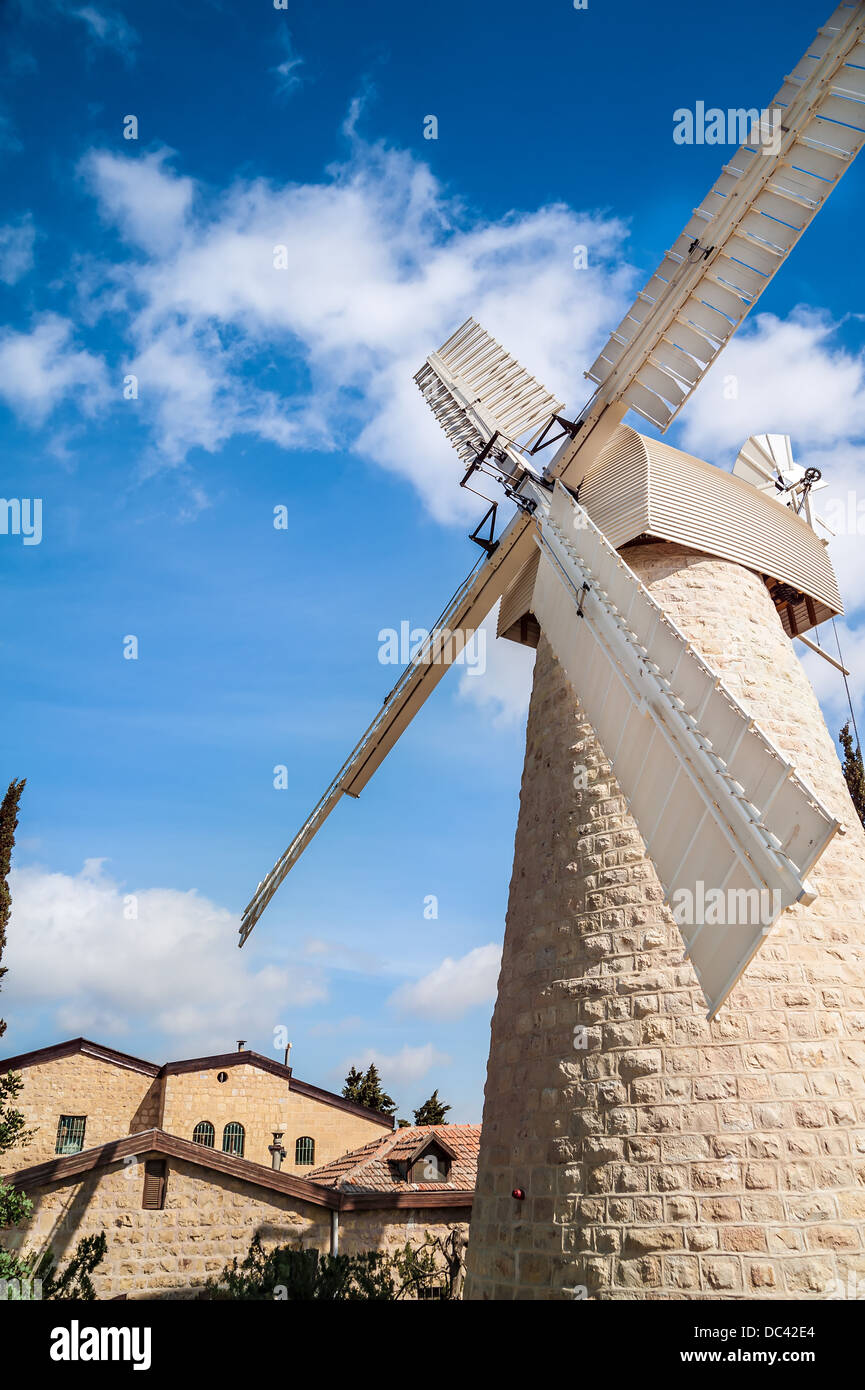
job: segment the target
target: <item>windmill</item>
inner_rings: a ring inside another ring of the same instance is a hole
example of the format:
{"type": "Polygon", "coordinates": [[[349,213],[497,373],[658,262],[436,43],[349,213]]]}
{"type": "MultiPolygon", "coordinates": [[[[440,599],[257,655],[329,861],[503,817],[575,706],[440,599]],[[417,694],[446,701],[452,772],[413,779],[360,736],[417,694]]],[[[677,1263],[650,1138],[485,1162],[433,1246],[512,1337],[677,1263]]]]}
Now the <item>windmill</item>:
{"type": "MultiPolygon", "coordinates": [[[[816,943],[843,921],[843,942],[865,947],[865,849],[832,744],[791,644],[843,608],[810,495],[820,478],[796,465],[786,436],[751,436],[729,474],[624,424],[629,409],[663,432],[677,416],[865,142],[865,3],[839,5],[774,98],[775,139],[741,145],[586,374],[597,389],[574,416],[471,318],[428,358],[414,379],[464,465],[463,484],[493,476],[515,511],[497,539],[495,503],[473,534],[483,553],[301,830],[257,890],[242,917],[241,946],[275,892],[342,795],[358,796],[472,633],[499,603],[498,635],[538,647],[510,904],[489,1063],[478,1191],[470,1241],[469,1296],[641,1296],[656,1291],[820,1296],[824,1264],[797,1274],[795,1239],[761,1262],[791,1180],[775,1135],[754,1150],[779,1168],[765,1184],[779,1204],[756,1206],[744,1171],[735,1177],[738,1245],[701,1244],[703,1193],[733,1190],[712,1159],[737,1167],[749,1153],[726,1138],[737,1103],[752,1135],[773,1125],[789,1134],[792,1155],[811,1153],[818,1111],[807,1066],[788,1052],[759,1066],[785,1072],[775,1096],[729,1059],[727,1041],[800,1026],[784,1019],[822,978],[816,943]],[[761,1009],[773,971],[787,1006],[761,1009]],[[517,1192],[536,1198],[532,1216],[513,1216],[517,1192]],[[791,923],[802,923],[799,957],[788,942],[791,923]],[[698,989],[708,1006],[705,1020],[693,1010],[698,989]],[[578,752],[586,782],[571,776],[578,752]],[[638,1201],[614,1193],[656,1193],[638,1201]],[[800,1098],[795,1115],[780,1102],[800,1098]]],[[[861,952],[836,993],[831,1038],[857,1041],[850,981],[865,989],[861,952]]],[[[861,1059],[848,1089],[864,1103],[861,1059]]],[[[831,1248],[831,1275],[841,1271],[843,1243],[831,1248]]],[[[830,1207],[843,1224],[841,1198],[830,1207]]]]}

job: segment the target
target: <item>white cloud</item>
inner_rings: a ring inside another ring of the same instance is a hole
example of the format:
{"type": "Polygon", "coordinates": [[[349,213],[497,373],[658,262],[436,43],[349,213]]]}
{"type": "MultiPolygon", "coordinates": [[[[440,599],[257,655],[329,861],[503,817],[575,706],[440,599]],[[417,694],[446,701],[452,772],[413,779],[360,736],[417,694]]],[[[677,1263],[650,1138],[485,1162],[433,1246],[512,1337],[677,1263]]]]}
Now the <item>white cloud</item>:
{"type": "Polygon", "coordinates": [[[117,226],[127,241],[147,252],[164,255],[178,246],[187,227],[194,193],[192,180],[176,175],[165,167],[173,152],[162,150],[138,156],[122,158],[106,152],[93,151],[81,162],[80,171],[99,201],[103,215],[117,226]]]}
{"type": "Polygon", "coordinates": [[[470,1009],[482,1004],[490,1004],[494,1000],[501,958],[501,946],[493,943],[474,949],[459,959],[447,957],[433,970],[416,982],[404,984],[392,996],[390,1001],[399,1011],[439,1019],[453,1019],[461,1016],[470,1009]]]}
{"type": "MultiPolygon", "coordinates": [[[[802,663],[817,696],[830,731],[834,737],[849,718],[849,708],[843,675],[821,657],[806,650],[801,643],[794,642],[794,648],[802,663]]],[[[857,722],[861,723],[861,706],[858,699],[865,688],[865,628],[854,629],[839,618],[836,625],[844,662],[851,674],[849,680],[857,716],[857,722]]],[[[833,658],[838,659],[838,650],[831,624],[823,624],[816,633],[812,631],[807,635],[814,641],[818,636],[820,643],[833,658]]],[[[859,730],[865,738],[865,726],[859,730]]]]}
{"type": "Polygon", "coordinates": [[[76,876],[31,867],[12,871],[13,916],[8,937],[4,997],[8,1019],[18,1009],[49,1008],[58,1032],[121,1039],[124,1034],[141,1027],[164,1038],[167,1053],[222,1051],[237,1037],[267,1034],[286,1017],[286,1010],[319,1002],[327,996],[321,972],[293,964],[290,972],[270,966],[258,968],[236,950],[238,917],[195,893],[153,888],[137,892],[137,919],[127,920],[127,890],[105,874],[102,860],[89,860],[76,876]]]}
{"type": "Polygon", "coordinates": [[[56,406],[69,397],[73,397],[82,413],[90,415],[108,398],[107,372],[103,361],[74,344],[72,323],[54,314],[47,314],[40,319],[29,333],[9,330],[0,335],[0,395],[16,413],[35,424],[41,424],[56,406]]]}
{"type": "MultiPolygon", "coordinates": [[[[760,313],[733,340],[684,411],[679,443],[697,454],[729,468],[749,434],[776,432],[790,435],[795,462],[820,469],[827,486],[813,492],[814,509],[838,531],[828,548],[848,616],[853,619],[865,606],[862,578],[862,539],[865,534],[865,426],[865,351],[842,346],[837,338],[840,325],[826,313],[799,306],[786,319],[760,313]],[[728,377],[734,377],[739,390],[735,399],[725,399],[724,388],[728,377]]],[[[846,717],[847,704],[841,675],[819,657],[808,655],[800,644],[794,644],[813,684],[833,733],[846,717]]],[[[865,687],[865,636],[854,626],[838,622],[845,659],[853,672],[851,684],[854,701],[865,687]]],[[[824,625],[819,638],[835,657],[837,653],[830,625],[824,625]]]]}
{"type": "Polygon", "coordinates": [[[113,49],[128,57],[139,42],[139,35],[119,12],[101,9],[90,4],[76,9],[61,6],[70,17],[79,21],[84,25],[89,37],[98,44],[113,49]]]}
{"type": "Polygon", "coordinates": [[[865,607],[865,591],[862,584],[862,551],[865,534],[865,445],[842,441],[833,447],[796,450],[793,440],[795,461],[806,467],[811,466],[820,469],[827,486],[813,492],[814,509],[835,533],[829,544],[829,557],[835,570],[842,599],[849,615],[865,607]]]}
{"type": "Polygon", "coordinates": [[[731,466],[741,445],[750,434],[773,432],[790,434],[796,456],[811,447],[825,447],[865,434],[865,354],[856,354],[838,345],[835,335],[839,326],[827,314],[801,306],[784,319],[763,312],[741,330],[710,371],[682,414],[682,446],[702,457],[731,466]],[[725,381],[732,376],[736,381],[738,394],[733,400],[725,397],[725,381]]]}
{"type": "Polygon", "coordinates": [[[117,52],[128,61],[132,59],[140,37],[120,11],[92,4],[78,5],[72,0],[18,0],[17,8],[24,21],[48,21],[54,28],[58,17],[81,24],[92,47],[107,48],[117,52]]]}
{"type": "Polygon", "coordinates": [[[417,1046],[405,1046],[394,1054],[386,1054],[373,1049],[357,1049],[345,1060],[342,1071],[347,1072],[353,1066],[366,1070],[371,1062],[378,1068],[384,1090],[390,1091],[392,1087],[411,1084],[426,1075],[434,1068],[448,1065],[452,1058],[437,1050],[431,1042],[417,1046]]]}
{"type": "Polygon", "coordinates": [[[479,630],[485,634],[485,664],[474,672],[468,667],[462,670],[458,689],[460,697],[474,703],[485,716],[490,718],[494,727],[506,727],[522,720],[527,712],[531,690],[534,665],[534,650],[508,640],[496,638],[498,607],[484,620],[479,630]]]}
{"type": "Polygon", "coordinates": [[[303,65],[304,60],[296,53],[291,35],[288,31],[282,30],[280,36],[280,43],[283,49],[284,55],[283,59],[272,71],[276,73],[278,80],[278,90],[283,95],[287,95],[301,85],[303,80],[298,71],[303,65]]]}
{"type": "Polygon", "coordinates": [[[16,222],[0,226],[0,281],[8,285],[14,285],[29,272],[33,265],[33,251],[35,235],[32,219],[28,216],[16,222]]]}
{"type": "Polygon", "coordinates": [[[497,223],[471,224],[459,204],[443,191],[426,166],[408,153],[365,144],[354,136],[351,157],[318,183],[275,186],[262,180],[237,183],[217,197],[172,174],[165,153],[144,159],[103,151],[90,154],[83,166],[104,214],[148,259],[114,267],[106,277],[116,283],[144,389],[156,400],[157,443],[170,461],[197,444],[211,451],[236,432],[254,433],[286,447],[351,448],[414,483],[435,515],[442,519],[474,515],[478,501],[458,489],[459,466],[411,380],[426,354],[472,312],[554,390],[576,386],[578,406],[586,394],[579,376],[607,328],[627,302],[633,276],[620,262],[625,226],[599,214],[578,215],[561,204],[506,217],[497,223]],[[575,244],[588,245],[590,269],[573,269],[575,244]],[[285,268],[275,266],[275,247],[283,248],[285,268]],[[196,383],[190,407],[188,378],[196,383]]]}

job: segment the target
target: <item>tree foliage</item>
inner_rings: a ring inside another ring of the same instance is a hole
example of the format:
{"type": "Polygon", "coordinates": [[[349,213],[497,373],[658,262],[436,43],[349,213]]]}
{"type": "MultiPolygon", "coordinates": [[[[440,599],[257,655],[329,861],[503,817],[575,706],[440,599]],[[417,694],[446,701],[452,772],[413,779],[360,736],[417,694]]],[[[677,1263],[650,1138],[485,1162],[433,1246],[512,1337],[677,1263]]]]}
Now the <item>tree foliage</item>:
{"type": "Polygon", "coordinates": [[[92,1301],[97,1297],[90,1277],[105,1255],[107,1248],[107,1239],[104,1231],[81,1239],[67,1265],[58,1272],[53,1252],[49,1250],[40,1258],[0,1250],[0,1279],[4,1285],[4,1297],[10,1301],[48,1300],[55,1301],[92,1301]]]}
{"type": "MultiPolygon", "coordinates": [[[[41,1256],[11,1251],[0,1246],[0,1279],[5,1300],[23,1300],[35,1297],[43,1300],[94,1299],[95,1295],[90,1276],[106,1254],[107,1242],[104,1232],[81,1239],[67,1265],[58,1271],[54,1255],[50,1249],[41,1256]]],[[[21,1075],[11,1072],[0,1076],[0,1154],[29,1143],[35,1130],[27,1128],[25,1118],[15,1103],[23,1085],[21,1075]]],[[[32,1210],[32,1201],[19,1189],[0,1180],[0,1232],[27,1220],[32,1210]]]]}
{"type": "MultiPolygon", "coordinates": [[[[91,1275],[106,1254],[107,1244],[105,1232],[81,1239],[67,1265],[58,1271],[53,1252],[49,1249],[41,1257],[13,1252],[0,1246],[0,1277],[4,1299],[90,1300],[95,1298],[91,1275]]],[[[0,963],[6,946],[6,935],[11,913],[11,897],[8,881],[18,819],[18,809],[25,779],[11,781],[0,807],[0,963]]],[[[0,1076],[0,1155],[18,1147],[27,1147],[35,1131],[27,1127],[25,1116],[15,1104],[24,1084],[20,1074],[9,1072],[0,1076]]],[[[0,1232],[24,1221],[31,1214],[33,1203],[24,1193],[0,1180],[0,1232]]],[[[0,1038],[4,1034],[7,1024],[0,1018],[0,1038]]],[[[8,971],[0,964],[0,982],[8,971]]]]}
{"type": "Polygon", "coordinates": [[[352,1066],[345,1080],[342,1093],[343,1097],[377,1112],[392,1116],[397,1108],[396,1102],[382,1089],[380,1075],[374,1063],[371,1063],[365,1074],[352,1066]]]}
{"type": "Polygon", "coordinates": [[[107,1239],[104,1230],[81,1239],[67,1265],[58,1272],[55,1259],[50,1249],[42,1258],[36,1267],[36,1277],[42,1280],[42,1298],[53,1300],[94,1300],[96,1295],[90,1277],[107,1252],[107,1239]]]}
{"type": "Polygon", "coordinates": [[[856,812],[865,826],[865,771],[861,749],[858,744],[854,750],[849,720],[840,731],[839,738],[844,754],[843,771],[856,812]]]}
{"type": "MultiPolygon", "coordinates": [[[[6,941],[6,933],[11,911],[11,897],[8,883],[15,832],[18,822],[18,808],[21,794],[25,785],[25,780],[12,780],[0,806],[0,983],[7,972],[2,962],[6,941]]],[[[0,1038],[5,1032],[7,1023],[0,1017],[0,1038]]]]}
{"type": "MultiPolygon", "coordinates": [[[[27,1128],[24,1115],[14,1104],[23,1086],[21,1075],[11,1072],[0,1076],[0,1155],[17,1146],[27,1146],[35,1131],[27,1128]]],[[[0,1180],[0,1230],[19,1224],[28,1216],[33,1205],[24,1194],[0,1180]]],[[[0,1278],[19,1277],[13,1273],[3,1273],[4,1265],[9,1259],[16,1259],[0,1249],[0,1278]]]]}
{"type": "Polygon", "coordinates": [[[30,1142],[36,1129],[27,1129],[25,1116],[14,1104],[23,1087],[22,1076],[17,1073],[9,1072],[0,1076],[0,1155],[15,1147],[24,1147],[30,1142]]]}
{"type": "Polygon", "coordinates": [[[436,1285],[443,1298],[459,1297],[465,1242],[460,1232],[454,1231],[444,1238],[427,1234],[424,1242],[416,1248],[409,1243],[393,1255],[374,1250],[354,1255],[331,1255],[282,1245],[266,1252],[257,1233],[242,1261],[235,1257],[218,1278],[209,1280],[201,1296],[205,1300],[346,1301],[398,1301],[418,1296],[419,1291],[436,1285]]]}
{"type": "Polygon", "coordinates": [[[452,1107],[441,1102],[438,1097],[438,1092],[436,1088],[428,1100],[413,1112],[415,1124],[424,1126],[435,1125],[444,1125],[448,1123],[445,1116],[452,1107]]]}

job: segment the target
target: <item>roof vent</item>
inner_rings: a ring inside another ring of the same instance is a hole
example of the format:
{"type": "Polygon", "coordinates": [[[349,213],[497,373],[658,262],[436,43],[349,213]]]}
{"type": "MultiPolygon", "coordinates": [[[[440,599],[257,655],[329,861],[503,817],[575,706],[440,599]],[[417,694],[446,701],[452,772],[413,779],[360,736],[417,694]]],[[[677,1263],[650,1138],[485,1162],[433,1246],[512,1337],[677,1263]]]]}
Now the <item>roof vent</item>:
{"type": "Polygon", "coordinates": [[[243,1051],[246,1047],[246,1040],[242,1039],[237,1040],[237,1051],[243,1051]]]}

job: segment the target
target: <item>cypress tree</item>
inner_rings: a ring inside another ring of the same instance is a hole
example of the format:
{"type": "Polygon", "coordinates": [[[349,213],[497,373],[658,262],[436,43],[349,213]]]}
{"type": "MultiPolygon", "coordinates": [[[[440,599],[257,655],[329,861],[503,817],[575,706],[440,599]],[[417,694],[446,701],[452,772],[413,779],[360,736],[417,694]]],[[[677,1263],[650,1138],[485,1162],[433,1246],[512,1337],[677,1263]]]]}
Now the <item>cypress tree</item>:
{"type": "MultiPolygon", "coordinates": [[[[18,822],[18,808],[21,794],[25,785],[25,780],[12,780],[0,806],[0,983],[7,972],[2,962],[6,941],[6,932],[11,912],[11,896],[8,883],[15,832],[18,822]]],[[[5,1032],[7,1023],[0,1017],[0,1038],[5,1032]]]]}
{"type": "Polygon", "coordinates": [[[861,821],[865,826],[865,772],[861,749],[858,744],[854,750],[849,720],[839,732],[839,741],[844,752],[843,771],[854,806],[861,821]]]}

